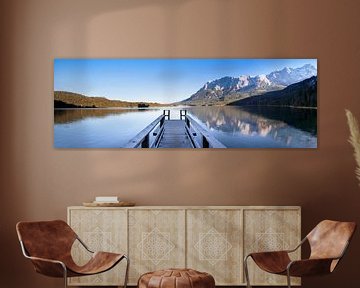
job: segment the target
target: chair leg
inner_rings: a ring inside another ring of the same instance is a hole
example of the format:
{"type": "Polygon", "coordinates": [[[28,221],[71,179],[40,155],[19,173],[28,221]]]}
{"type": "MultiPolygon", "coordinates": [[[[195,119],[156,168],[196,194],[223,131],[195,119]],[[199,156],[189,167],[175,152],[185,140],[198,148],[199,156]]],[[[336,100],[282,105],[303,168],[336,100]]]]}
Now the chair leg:
{"type": "Polygon", "coordinates": [[[64,274],[63,272],[64,278],[64,287],[67,288],[68,287],[67,282],[67,270],[65,265],[62,265],[64,270],[64,274]]]}
{"type": "Polygon", "coordinates": [[[290,276],[289,269],[287,269],[287,280],[288,288],[291,288],[291,280],[290,276]]]}
{"type": "Polygon", "coordinates": [[[129,268],[130,260],[125,254],[124,258],[126,259],[126,270],[125,275],[124,284],[123,288],[127,288],[127,284],[128,280],[129,268]]]}
{"type": "Polygon", "coordinates": [[[247,260],[250,255],[247,255],[244,259],[244,270],[245,276],[247,287],[247,288],[251,288],[249,277],[248,269],[247,260]]]}

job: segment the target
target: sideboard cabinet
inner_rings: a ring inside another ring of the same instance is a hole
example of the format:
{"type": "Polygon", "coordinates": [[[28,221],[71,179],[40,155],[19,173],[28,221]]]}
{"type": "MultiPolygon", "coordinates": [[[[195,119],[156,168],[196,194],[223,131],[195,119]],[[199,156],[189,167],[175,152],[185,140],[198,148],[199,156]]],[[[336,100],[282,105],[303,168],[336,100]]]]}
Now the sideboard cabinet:
{"type": "MultiPolygon", "coordinates": [[[[103,207],[99,208],[73,207],[68,207],[68,223],[92,250],[99,250],[129,254],[130,260],[129,285],[136,285],[140,275],[146,272],[167,268],[181,268],[186,267],[210,273],[214,276],[217,285],[241,286],[245,284],[243,269],[243,258],[247,253],[260,251],[289,249],[294,247],[300,242],[301,234],[301,208],[297,206],[195,206],[139,206],[125,208],[103,207]]],[[[110,285],[122,285],[126,263],[122,263],[108,272],[92,276],[70,278],[69,285],[103,286],[110,285]]],[[[286,277],[274,275],[261,271],[253,262],[249,261],[250,280],[253,285],[286,285],[286,277]]],[[[79,263],[85,263],[89,258],[88,253],[76,242],[72,250],[73,257],[79,263]]],[[[292,257],[300,258],[300,249],[292,257]]],[[[300,279],[293,279],[292,283],[299,285],[300,279]]]]}

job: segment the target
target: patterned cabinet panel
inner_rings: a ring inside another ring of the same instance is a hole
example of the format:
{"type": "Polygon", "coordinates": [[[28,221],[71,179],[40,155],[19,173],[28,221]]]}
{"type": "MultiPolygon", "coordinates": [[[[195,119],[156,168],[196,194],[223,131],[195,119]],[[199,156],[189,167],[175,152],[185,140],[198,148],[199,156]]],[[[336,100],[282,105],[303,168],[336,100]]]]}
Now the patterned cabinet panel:
{"type": "Polygon", "coordinates": [[[136,284],[140,275],[146,272],[151,271],[168,268],[181,268],[185,267],[185,210],[177,209],[168,210],[164,209],[135,209],[133,210],[129,209],[129,255],[131,262],[129,280],[129,284],[136,284]]]}
{"type": "MultiPolygon", "coordinates": [[[[264,209],[244,210],[244,254],[247,255],[248,253],[255,252],[281,250],[295,248],[300,242],[301,235],[300,226],[300,209],[271,209],[264,208],[264,209]]],[[[286,277],[272,274],[264,272],[258,268],[250,258],[249,261],[249,271],[250,281],[252,285],[286,285],[286,277]]],[[[300,259],[301,255],[300,249],[291,255],[293,259],[300,259]]],[[[292,284],[297,285],[301,283],[299,278],[292,278],[292,284]]]]}
{"type": "Polygon", "coordinates": [[[204,210],[187,210],[187,266],[196,270],[207,272],[213,275],[217,285],[238,285],[243,282],[242,267],[243,258],[242,243],[243,236],[242,227],[242,210],[219,210],[221,209],[211,210],[208,209],[204,210]]]}
{"type": "MultiPolygon", "coordinates": [[[[300,241],[300,232],[301,211],[300,207],[280,207],[272,206],[256,207],[251,206],[201,207],[169,207],[99,208],[68,207],[68,222],[90,248],[97,250],[109,251],[128,254],[131,261],[130,266],[129,285],[136,285],[140,275],[147,272],[167,268],[181,268],[186,267],[210,273],[215,277],[216,284],[233,286],[246,284],[243,273],[243,257],[251,252],[271,250],[281,250],[295,247],[300,241]]],[[[71,278],[68,284],[92,286],[122,285],[125,272],[125,260],[116,267],[105,273],[87,277],[71,278]]],[[[286,277],[274,275],[262,271],[249,259],[249,268],[251,284],[273,286],[286,285],[286,277]]],[[[80,264],[85,263],[89,258],[89,254],[76,242],[72,252],[76,262],[80,264]]],[[[300,259],[300,250],[292,257],[300,259]]],[[[299,279],[294,279],[293,284],[300,284],[299,279]]]]}
{"type": "MultiPolygon", "coordinates": [[[[121,253],[127,253],[127,214],[126,209],[100,209],[69,209],[68,216],[68,220],[69,224],[89,248],[94,251],[103,251],[121,253]]],[[[110,271],[92,276],[79,277],[69,278],[69,285],[94,285],[98,286],[109,285],[122,285],[124,280],[125,268],[125,261],[121,261],[117,266],[110,271]]],[[[89,258],[89,253],[76,241],[71,252],[76,263],[83,264],[87,262],[89,258]]]]}

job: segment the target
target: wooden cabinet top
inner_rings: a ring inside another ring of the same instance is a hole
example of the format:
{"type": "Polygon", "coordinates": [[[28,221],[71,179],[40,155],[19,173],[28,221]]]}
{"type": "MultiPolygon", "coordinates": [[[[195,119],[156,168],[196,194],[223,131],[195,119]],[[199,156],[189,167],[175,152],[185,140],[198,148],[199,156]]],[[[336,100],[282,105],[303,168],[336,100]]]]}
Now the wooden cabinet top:
{"type": "Polygon", "coordinates": [[[75,206],[69,206],[68,209],[134,209],[138,209],[142,210],[146,209],[153,210],[151,209],[162,210],[160,209],[169,210],[177,210],[197,209],[199,210],[206,209],[214,210],[218,209],[223,210],[237,210],[241,209],[252,210],[277,209],[286,210],[300,210],[302,206],[144,206],[122,207],[95,207],[75,206]]]}

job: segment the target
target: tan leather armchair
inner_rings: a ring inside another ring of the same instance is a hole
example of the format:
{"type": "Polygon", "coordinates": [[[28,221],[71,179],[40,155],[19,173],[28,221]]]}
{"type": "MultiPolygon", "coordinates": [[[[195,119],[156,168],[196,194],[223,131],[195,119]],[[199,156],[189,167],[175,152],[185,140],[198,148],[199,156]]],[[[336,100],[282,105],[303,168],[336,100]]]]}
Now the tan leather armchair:
{"type": "Polygon", "coordinates": [[[328,220],[324,220],[317,225],[301,242],[297,247],[291,250],[281,251],[275,251],[251,253],[244,258],[244,269],[247,287],[251,287],[249,279],[247,260],[251,257],[258,266],[263,270],[270,273],[282,275],[286,275],[287,279],[288,287],[291,288],[291,276],[298,277],[321,275],[332,273],[343,256],[356,229],[356,223],[352,222],[341,222],[328,220]],[[311,253],[309,259],[304,259],[292,261],[288,254],[295,251],[308,240],[311,249],[311,253]]]}
{"type": "Polygon", "coordinates": [[[73,277],[86,276],[101,273],[109,270],[118,264],[121,260],[125,259],[127,263],[125,275],[124,288],[126,288],[128,276],[129,260],[125,254],[121,254],[106,252],[94,252],[89,249],[67,223],[61,220],[56,220],[52,221],[28,222],[21,222],[17,223],[16,228],[21,247],[23,254],[26,258],[30,259],[36,271],[41,274],[52,277],[64,278],[64,286],[67,287],[67,277],[73,277]],[[71,247],[75,241],[79,241],[92,256],[88,262],[82,266],[78,266],[74,261],[71,255],[71,247]]]}

